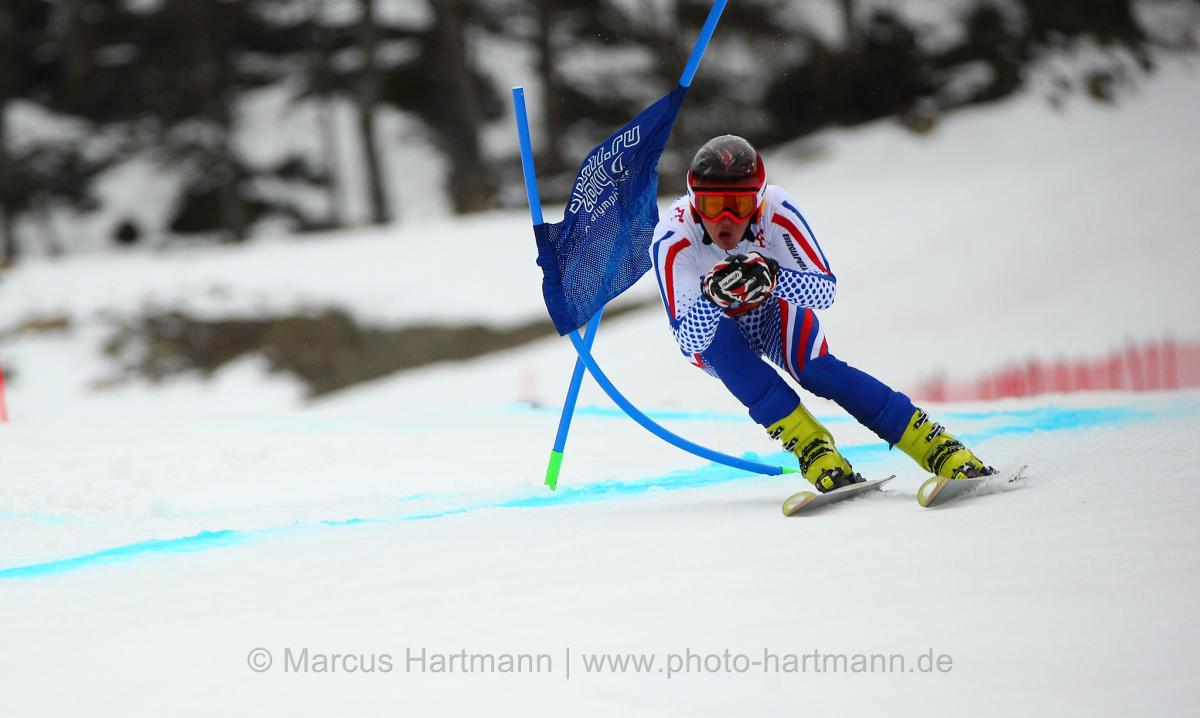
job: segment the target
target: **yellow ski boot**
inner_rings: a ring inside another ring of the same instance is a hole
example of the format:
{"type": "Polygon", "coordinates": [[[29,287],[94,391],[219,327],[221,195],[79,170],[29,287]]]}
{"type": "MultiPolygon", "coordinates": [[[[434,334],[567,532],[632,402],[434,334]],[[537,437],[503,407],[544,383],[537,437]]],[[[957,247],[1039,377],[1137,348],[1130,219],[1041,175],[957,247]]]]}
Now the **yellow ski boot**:
{"type": "Polygon", "coordinates": [[[945,479],[974,479],[994,473],[994,469],[985,465],[966,447],[939,424],[933,423],[924,411],[917,409],[912,416],[904,433],[896,445],[927,471],[945,479]]]}
{"type": "Polygon", "coordinates": [[[798,459],[801,471],[807,480],[823,493],[865,480],[854,472],[852,467],[837,450],[829,432],[801,403],[791,414],[767,428],[770,437],[783,442],[784,449],[793,453],[798,459]]]}

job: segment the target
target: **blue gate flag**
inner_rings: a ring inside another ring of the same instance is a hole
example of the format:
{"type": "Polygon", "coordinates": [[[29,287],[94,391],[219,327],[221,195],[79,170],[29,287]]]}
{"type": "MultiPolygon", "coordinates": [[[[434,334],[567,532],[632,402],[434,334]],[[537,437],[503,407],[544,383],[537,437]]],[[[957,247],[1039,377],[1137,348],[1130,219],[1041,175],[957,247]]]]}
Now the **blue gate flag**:
{"type": "Polygon", "coordinates": [[[636,282],[651,266],[648,250],[658,218],[657,192],[658,184],[657,165],[688,88],[680,86],[653,104],[590,152],[580,168],[562,222],[537,224],[534,228],[540,266],[543,273],[543,295],[551,318],[560,335],[565,335],[586,324],[597,311],[636,282]]]}

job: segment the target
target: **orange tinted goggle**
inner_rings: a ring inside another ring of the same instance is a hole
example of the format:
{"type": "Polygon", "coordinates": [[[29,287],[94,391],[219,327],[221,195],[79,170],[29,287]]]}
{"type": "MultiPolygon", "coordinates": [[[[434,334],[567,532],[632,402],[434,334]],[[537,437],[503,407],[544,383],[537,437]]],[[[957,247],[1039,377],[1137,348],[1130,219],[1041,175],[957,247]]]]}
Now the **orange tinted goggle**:
{"type": "Polygon", "coordinates": [[[694,190],[695,209],[702,216],[712,221],[718,220],[721,216],[727,213],[735,220],[744,220],[750,218],[757,209],[757,190],[741,191],[734,191],[722,190],[712,191],[694,190]]]}

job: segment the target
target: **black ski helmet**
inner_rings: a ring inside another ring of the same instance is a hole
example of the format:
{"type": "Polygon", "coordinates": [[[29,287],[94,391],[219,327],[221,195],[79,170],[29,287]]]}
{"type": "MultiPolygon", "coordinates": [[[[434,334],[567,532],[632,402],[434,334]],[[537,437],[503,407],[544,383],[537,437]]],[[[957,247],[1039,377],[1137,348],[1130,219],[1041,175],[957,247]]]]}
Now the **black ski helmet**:
{"type": "MultiPolygon", "coordinates": [[[[759,153],[746,139],[733,135],[722,135],[711,139],[699,149],[693,159],[687,175],[688,201],[696,217],[700,216],[697,208],[696,191],[708,189],[751,190],[756,191],[757,217],[765,201],[766,187],[765,167],[759,153]]],[[[705,231],[705,243],[711,242],[705,231]]]]}
{"type": "Polygon", "coordinates": [[[707,141],[696,153],[689,168],[687,183],[689,188],[720,187],[738,186],[759,189],[765,186],[765,167],[757,150],[744,138],[733,135],[722,135],[707,141]]]}

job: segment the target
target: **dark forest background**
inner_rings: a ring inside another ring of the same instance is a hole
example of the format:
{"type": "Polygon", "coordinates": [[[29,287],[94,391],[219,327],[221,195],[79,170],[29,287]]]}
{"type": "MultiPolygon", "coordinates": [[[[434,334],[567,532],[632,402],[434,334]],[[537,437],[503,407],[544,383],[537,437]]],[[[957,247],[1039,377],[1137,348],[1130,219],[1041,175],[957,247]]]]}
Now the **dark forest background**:
{"type": "MultiPolygon", "coordinates": [[[[380,166],[380,144],[397,141],[379,127],[380,112],[402,111],[420,119],[446,160],[445,191],[454,212],[467,213],[521,203],[515,148],[489,153],[483,132],[509,114],[508,84],[526,84],[541,91],[535,128],[547,202],[566,189],[581,154],[674,84],[710,4],[707,0],[336,0],[3,0],[0,4],[0,264],[10,265],[37,242],[41,251],[62,252],[70,245],[18,230],[65,208],[81,213],[99,207],[96,186],[103,174],[133,155],[145,156],[186,178],[163,231],[175,238],[198,236],[232,242],[246,241],[263,218],[283,218],[295,233],[359,224],[407,221],[380,166]],[[297,102],[353,106],[367,217],[348,217],[335,165],[337,145],[327,125],[316,140],[322,152],[293,155],[265,166],[238,150],[239,101],[250,92],[282,82],[298,88],[297,102]],[[87,130],[74,137],[31,141],[13,136],[5,111],[19,102],[77,121],[87,130]],[[532,69],[528,77],[499,77],[482,47],[485,41],[524,48],[532,69]],[[328,196],[318,211],[283,192],[263,192],[264,182],[328,196]],[[619,61],[602,72],[585,59],[602,53],[619,61]],[[406,12],[387,12],[398,3],[406,12]]],[[[1082,41],[1136,58],[1141,71],[1153,70],[1148,35],[1138,22],[1134,0],[982,0],[964,7],[953,43],[930,43],[927,29],[860,0],[731,0],[664,161],[664,190],[669,190],[697,142],[728,129],[728,116],[738,116],[738,128],[766,147],[828,127],[894,117],[914,131],[928,131],[946,111],[1007,96],[1023,86],[1028,65],[1040,55],[1082,41]],[[824,1],[843,21],[840,42],[825,40],[798,19],[797,6],[824,1]]],[[[1075,79],[1075,88],[1105,102],[1126,77],[1101,67],[1075,79]]],[[[149,229],[131,220],[115,223],[107,239],[119,245],[143,243],[149,229]]]]}

